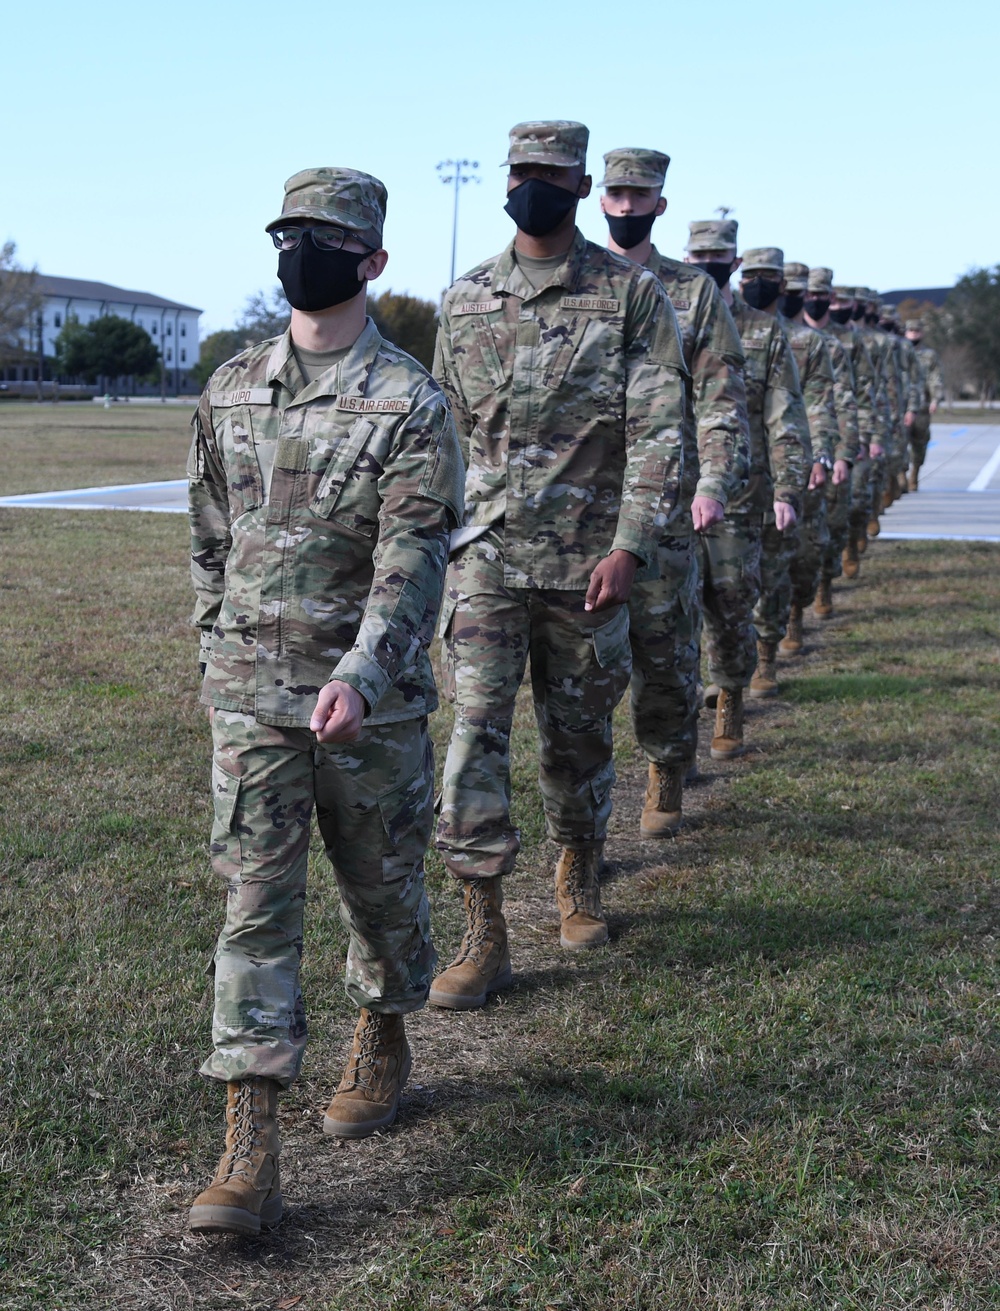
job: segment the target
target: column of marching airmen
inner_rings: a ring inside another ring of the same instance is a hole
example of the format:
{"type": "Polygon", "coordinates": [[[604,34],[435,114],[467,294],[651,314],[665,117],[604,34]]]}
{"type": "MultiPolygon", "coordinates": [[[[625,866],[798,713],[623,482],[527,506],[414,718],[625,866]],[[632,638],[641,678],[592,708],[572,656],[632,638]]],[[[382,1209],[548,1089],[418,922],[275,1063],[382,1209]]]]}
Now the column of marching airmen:
{"type": "Polygon", "coordinates": [[[458,279],[443,299],[433,376],[381,336],[365,313],[365,287],[384,270],[385,186],[368,174],[342,168],[307,169],[287,181],[281,215],[268,225],[293,318],[284,336],[248,349],[214,373],[197,408],[189,465],[195,616],[213,737],[213,867],[227,887],[226,917],[214,957],[213,1047],[201,1073],[227,1085],[226,1145],[213,1182],[193,1203],[191,1228],[251,1235],[282,1218],[277,1095],[298,1076],[307,1034],[299,979],[310,828],[313,812],[336,877],[348,944],[346,991],[360,1012],[346,1069],[323,1118],[327,1134],[359,1138],[392,1124],[412,1062],[403,1017],[426,1003],[459,1011],[479,1007],[514,978],[501,890],[520,849],[511,815],[510,739],[517,692],[530,668],[546,832],[559,848],[554,880],[562,947],[576,951],[608,942],[599,881],[614,780],[611,715],[628,688],[635,736],[650,765],[640,835],[663,840],[681,827],[683,784],[694,775],[700,707],[715,708],[711,757],[728,761],[744,752],[743,698],[777,695],[776,656],[802,652],[804,613],[831,617],[833,579],[854,576],[883,509],[916,484],[942,382],[933,355],[871,290],[834,284],[831,269],[786,262],[777,246],[741,252],[733,219],[692,222],[684,261],[666,256],[651,243],[670,158],[655,149],[624,148],[606,154],[601,205],[609,226],[608,248],[586,240],[576,226],[576,205],[590,193],[583,124],[524,122],[510,132],[506,210],[517,228],[511,245],[458,279]],[[428,650],[436,628],[441,638],[441,684],[455,711],[433,841],[463,891],[466,929],[455,960],[436,975],[422,867],[436,812],[427,719],[438,704],[428,650]],[[703,630],[709,680],[700,679],[703,630]]]}

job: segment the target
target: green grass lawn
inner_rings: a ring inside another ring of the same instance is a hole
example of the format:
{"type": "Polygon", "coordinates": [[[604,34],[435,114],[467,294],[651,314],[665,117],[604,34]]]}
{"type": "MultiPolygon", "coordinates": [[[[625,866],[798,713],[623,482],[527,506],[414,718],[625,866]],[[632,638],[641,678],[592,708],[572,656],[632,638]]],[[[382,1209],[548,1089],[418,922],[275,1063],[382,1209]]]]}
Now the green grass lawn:
{"type": "MultiPolygon", "coordinates": [[[[859,579],[836,590],[836,620],[809,626],[807,656],[785,672],[782,698],[751,710],[745,761],[713,766],[684,797],[689,823],[677,840],[659,846],[636,838],[644,770],[623,715],[618,736],[619,779],[605,893],[613,944],[581,958],[561,952],[533,771],[533,735],[527,705],[519,715],[514,789],[526,847],[509,893],[517,987],[478,1014],[423,1011],[410,1023],[415,1072],[392,1131],[353,1145],[323,1139],[321,1113],[340,1075],[353,1021],[342,987],[343,946],[332,879],[315,855],[303,975],[312,1033],[303,1079],[282,1102],[286,1223],[260,1242],[196,1239],[185,1232],[187,1206],[212,1172],[222,1144],[221,1095],[195,1075],[210,1036],[208,964],[223,902],[207,863],[209,735],[198,697],[183,518],[162,514],[0,510],[2,615],[0,727],[0,1078],[0,1307],[218,1308],[222,1311],[475,1308],[640,1311],[657,1308],[992,1308],[1000,1305],[997,817],[1000,732],[1000,550],[972,544],[874,543],[859,579]]],[[[186,414],[88,411],[86,430],[63,420],[76,408],[0,408],[0,481],[10,492],[176,476],[186,450],[186,414]]],[[[432,856],[429,876],[439,950],[447,959],[460,934],[457,895],[432,856]]]]}

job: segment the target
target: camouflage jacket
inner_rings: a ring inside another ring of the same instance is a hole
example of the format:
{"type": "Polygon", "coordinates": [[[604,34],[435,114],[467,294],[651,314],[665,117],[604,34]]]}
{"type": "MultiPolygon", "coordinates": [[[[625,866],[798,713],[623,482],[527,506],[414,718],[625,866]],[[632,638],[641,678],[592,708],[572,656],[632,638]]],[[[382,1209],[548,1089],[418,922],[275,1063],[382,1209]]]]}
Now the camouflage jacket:
{"type": "Polygon", "coordinates": [[[888,358],[888,340],[885,334],[866,326],[858,326],[858,332],[866,344],[873,367],[875,381],[876,421],[879,433],[878,441],[887,449],[892,447],[895,437],[895,421],[891,387],[892,362],[888,358]]]}
{"type": "Polygon", "coordinates": [[[840,341],[848,355],[852,367],[859,431],[859,440],[862,446],[867,447],[881,439],[881,430],[877,413],[877,380],[875,368],[864,339],[853,323],[839,324],[831,319],[822,331],[840,341]]]}
{"type": "Polygon", "coordinates": [[[739,336],[726,305],[713,279],[696,266],[662,255],[654,246],[646,266],[662,282],[677,317],[685,360],[691,378],[690,405],[684,429],[684,469],[680,512],[690,513],[690,500],[696,495],[710,497],[724,504],[743,489],[748,476],[749,454],[749,425],[739,336]]]}
{"type": "Polygon", "coordinates": [[[834,448],[833,460],[843,460],[852,465],[857,460],[859,449],[858,407],[855,392],[855,383],[849,354],[838,337],[822,329],[832,363],[834,379],[834,398],[838,427],[838,440],[834,448]]]}
{"type": "Polygon", "coordinates": [[[922,411],[927,411],[932,400],[940,404],[946,399],[939,358],[936,352],[930,347],[921,345],[916,348],[916,353],[921,366],[923,377],[923,402],[918,408],[922,411]]]}
{"type": "Polygon", "coordinates": [[[914,343],[904,336],[896,339],[899,348],[906,382],[907,411],[916,412],[927,407],[924,400],[924,372],[914,343]]]}
{"type": "Polygon", "coordinates": [[[821,333],[806,325],[795,322],[779,313],[777,318],[788,340],[797,365],[808,422],[813,461],[833,462],[835,449],[839,443],[839,433],[835,400],[835,381],[832,363],[825,339],[821,333]]]}
{"type": "Polygon", "coordinates": [[[658,280],[640,266],[577,235],[565,259],[535,291],[515,263],[513,245],[460,278],[444,297],[433,369],[451,403],[467,465],[465,521],[471,527],[503,523],[505,579],[514,586],[584,589],[598,561],[613,549],[626,549],[655,571],[656,549],[679,493],[682,470],[682,438],[688,378],[674,313],[658,280]]]}
{"type": "Polygon", "coordinates": [[[448,406],[440,389],[417,362],[381,338],[370,318],[359,339],[338,365],[304,388],[288,334],[250,348],[212,374],[197,408],[188,466],[193,578],[197,598],[193,621],[202,631],[203,703],[255,716],[263,723],[307,727],[320,688],[334,677],[358,689],[370,707],[369,724],[424,716],[438,704],[427,651],[441,597],[449,533],[460,520],[463,489],[460,452],[448,406]]]}
{"type": "Polygon", "coordinates": [[[739,334],[744,361],[751,445],[750,478],[747,490],[729,506],[729,510],[772,515],[774,499],[784,501],[800,512],[812,461],[808,425],[796,363],[783,330],[774,316],[752,308],[734,293],[732,315],[739,334]]]}

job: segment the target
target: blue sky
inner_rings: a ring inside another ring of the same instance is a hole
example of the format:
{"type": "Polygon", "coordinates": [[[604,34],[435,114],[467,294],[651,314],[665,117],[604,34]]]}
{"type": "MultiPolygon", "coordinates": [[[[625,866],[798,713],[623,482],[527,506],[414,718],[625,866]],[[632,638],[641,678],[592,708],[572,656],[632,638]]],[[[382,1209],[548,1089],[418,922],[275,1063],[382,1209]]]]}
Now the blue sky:
{"type": "MultiPolygon", "coordinates": [[[[204,308],[203,332],[230,325],[249,293],[275,282],[276,254],[261,229],[280,210],[283,179],[304,166],[341,163],[376,173],[389,187],[388,268],[379,286],[436,298],[449,278],[452,197],[434,167],[453,156],[479,160],[482,182],[463,187],[458,250],[460,269],[500,249],[513,233],[503,208],[506,131],[518,119],[576,117],[589,125],[595,182],[603,151],[622,145],[654,146],[671,154],[667,212],[653,231],[660,250],[679,255],[689,220],[731,205],[743,246],[780,244],[789,258],[833,266],[838,280],[881,287],[947,285],[969,267],[1000,262],[996,157],[999,6],[967,0],[876,0],[673,3],[452,3],[355,5],[248,0],[236,5],[180,0],[160,6],[56,1],[46,6],[18,5],[5,14],[0,108],[5,122],[0,238],[16,240],[21,259],[47,273],[95,279],[153,292],[204,308]]],[[[580,227],[596,241],[607,239],[596,193],[580,210],[580,227]]]]}

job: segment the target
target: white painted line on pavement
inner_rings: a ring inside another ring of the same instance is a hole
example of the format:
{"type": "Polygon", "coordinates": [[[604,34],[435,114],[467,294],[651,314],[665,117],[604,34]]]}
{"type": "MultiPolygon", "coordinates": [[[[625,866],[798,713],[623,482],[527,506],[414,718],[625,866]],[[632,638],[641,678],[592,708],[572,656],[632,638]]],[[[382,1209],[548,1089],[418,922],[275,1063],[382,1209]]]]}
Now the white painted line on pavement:
{"type": "Polygon", "coordinates": [[[1000,446],[999,444],[993,454],[967,489],[970,492],[982,492],[986,490],[1000,466],[1000,446]]]}
{"type": "Polygon", "coordinates": [[[879,534],[878,540],[925,540],[1000,543],[1000,536],[969,534],[942,534],[930,532],[897,532],[887,531],[883,529],[879,534]]]}

